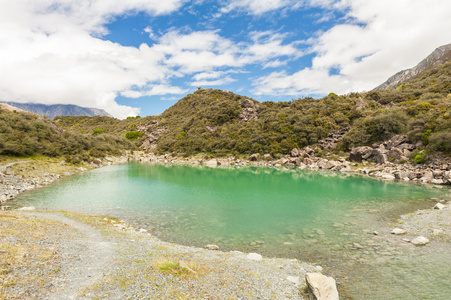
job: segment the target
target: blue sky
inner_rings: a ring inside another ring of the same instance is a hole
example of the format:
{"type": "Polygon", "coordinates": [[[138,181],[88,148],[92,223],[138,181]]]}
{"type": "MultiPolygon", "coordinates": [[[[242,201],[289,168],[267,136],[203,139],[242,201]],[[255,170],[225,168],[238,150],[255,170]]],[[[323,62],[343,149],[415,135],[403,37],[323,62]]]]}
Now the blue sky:
{"type": "Polygon", "coordinates": [[[198,87],[225,89],[260,100],[285,101],[307,96],[319,97],[330,92],[341,94],[372,89],[400,70],[414,66],[437,47],[451,42],[451,37],[446,29],[451,27],[451,2],[443,0],[400,0],[396,1],[336,0],[225,0],[218,1],[152,0],[38,0],[30,2],[26,0],[0,1],[0,67],[7,76],[0,76],[0,101],[33,102],[51,104],[61,103],[101,108],[119,118],[138,114],[142,116],[158,114],[198,87]]]}

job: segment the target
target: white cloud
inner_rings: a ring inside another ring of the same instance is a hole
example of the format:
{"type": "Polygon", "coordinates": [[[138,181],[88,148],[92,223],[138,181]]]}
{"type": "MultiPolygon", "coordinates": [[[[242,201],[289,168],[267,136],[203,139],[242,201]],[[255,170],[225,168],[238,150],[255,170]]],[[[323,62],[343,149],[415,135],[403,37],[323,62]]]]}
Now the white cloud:
{"type": "MultiPolygon", "coordinates": [[[[98,38],[107,33],[106,25],[116,17],[143,11],[153,16],[174,12],[186,1],[182,0],[168,0],[163,2],[154,0],[98,0],[86,1],[64,0],[46,0],[38,1],[17,0],[0,3],[0,68],[3,74],[9,74],[0,78],[0,100],[6,101],[73,104],[104,109],[115,116],[122,118],[139,111],[135,108],[119,105],[114,101],[117,95],[135,98],[148,96],[186,93],[187,89],[171,85],[171,79],[206,72],[213,72],[219,69],[232,69],[255,63],[264,63],[295,52],[295,44],[284,44],[284,36],[279,34],[261,33],[253,33],[256,37],[247,42],[237,43],[222,36],[218,30],[198,31],[172,29],[159,36],[149,27],[143,29],[153,41],[152,47],[144,43],[138,47],[128,47],[98,38]]],[[[232,82],[234,79],[227,75],[220,79],[210,80],[196,79],[194,84],[209,85],[218,85],[232,82]]]]}
{"type": "Polygon", "coordinates": [[[221,10],[222,13],[228,13],[235,10],[242,11],[247,11],[253,14],[258,15],[279,9],[288,7],[292,9],[295,9],[302,5],[304,1],[296,0],[230,0],[221,10]]]}
{"type": "Polygon", "coordinates": [[[395,1],[385,0],[373,1],[357,0],[325,1],[313,1],[309,4],[323,6],[329,3],[330,7],[342,10],[346,15],[348,20],[346,24],[337,25],[311,39],[311,51],[317,54],[313,60],[311,68],[305,68],[292,74],[287,74],[283,72],[275,72],[256,80],[254,92],[258,94],[288,94],[293,95],[307,93],[328,93],[332,91],[339,93],[361,90],[369,90],[375,87],[400,70],[412,67],[429,54],[438,46],[451,42],[449,33],[445,28],[451,28],[451,19],[449,15],[451,8],[451,2],[444,0],[401,0],[395,1]],[[339,75],[330,75],[330,69],[340,69],[339,75]]]}
{"type": "Polygon", "coordinates": [[[237,80],[230,77],[231,76],[227,76],[214,80],[202,80],[196,81],[191,83],[191,86],[197,86],[201,87],[210,86],[219,86],[224,85],[235,81],[237,80]]]}
{"type": "Polygon", "coordinates": [[[118,105],[114,100],[117,94],[134,86],[144,88],[166,80],[169,68],[161,64],[162,54],[144,45],[139,48],[126,47],[93,37],[106,33],[105,26],[114,16],[139,11],[144,11],[152,15],[167,14],[177,9],[183,4],[182,0],[168,0],[164,2],[153,0],[133,0],[129,1],[113,0],[96,0],[90,1],[58,0],[36,1],[14,0],[16,1],[2,1],[0,12],[0,68],[3,74],[9,74],[0,78],[0,100],[28,102],[75,104],[90,107],[102,108],[114,115],[122,118],[140,111],[136,108],[118,105]]]}
{"type": "Polygon", "coordinates": [[[132,90],[128,90],[121,92],[121,95],[126,97],[133,98],[139,98],[145,96],[165,95],[172,94],[176,94],[181,95],[189,91],[187,89],[183,89],[179,87],[161,84],[159,85],[154,85],[149,88],[151,89],[132,90]]]}

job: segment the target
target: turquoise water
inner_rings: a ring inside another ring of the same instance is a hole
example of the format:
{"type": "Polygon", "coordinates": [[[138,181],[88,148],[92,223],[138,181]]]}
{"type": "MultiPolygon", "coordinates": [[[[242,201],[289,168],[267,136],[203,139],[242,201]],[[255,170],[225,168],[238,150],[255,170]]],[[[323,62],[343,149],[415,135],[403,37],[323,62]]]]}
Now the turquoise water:
{"type": "MultiPolygon", "coordinates": [[[[402,274],[407,274],[405,264],[411,263],[411,253],[404,255],[402,251],[388,244],[381,249],[370,243],[379,242],[365,231],[385,230],[389,221],[403,213],[431,206],[430,198],[447,196],[448,190],[430,189],[412,185],[395,184],[365,178],[295,170],[283,170],[260,168],[219,169],[183,166],[129,164],[106,167],[66,179],[55,185],[26,193],[17,200],[21,205],[32,205],[39,209],[65,210],[98,215],[107,215],[124,219],[137,227],[147,228],[151,232],[164,240],[189,245],[201,246],[214,243],[224,250],[237,250],[262,253],[267,256],[292,257],[305,261],[323,265],[328,273],[336,277],[342,289],[357,299],[397,299],[384,294],[385,289],[374,282],[374,277],[379,278],[381,270],[391,265],[388,272],[396,274],[393,263],[400,266],[402,274]],[[349,246],[356,242],[369,247],[359,252],[349,246]],[[378,290],[377,296],[372,294],[373,290],[378,290]],[[378,270],[372,270],[376,262],[378,270]],[[371,275],[371,282],[365,280],[371,275]]],[[[407,275],[397,289],[424,290],[425,287],[404,287],[411,278],[407,275]]],[[[432,266],[429,257],[424,264],[432,266]]]]}

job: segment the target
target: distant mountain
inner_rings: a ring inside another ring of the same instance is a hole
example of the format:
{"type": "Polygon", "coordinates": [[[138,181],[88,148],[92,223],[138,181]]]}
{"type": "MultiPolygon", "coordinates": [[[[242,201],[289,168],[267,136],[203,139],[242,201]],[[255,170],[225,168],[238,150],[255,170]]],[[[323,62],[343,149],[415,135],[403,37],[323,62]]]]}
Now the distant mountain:
{"type": "Polygon", "coordinates": [[[451,60],[451,44],[447,44],[436,49],[427,57],[423,60],[416,66],[412,68],[401,71],[392,76],[385,82],[374,89],[374,90],[395,89],[400,85],[408,81],[412,78],[424,71],[432,67],[435,67],[443,64],[450,60],[451,60]]]}
{"type": "Polygon", "coordinates": [[[30,112],[41,115],[46,115],[51,119],[57,116],[104,116],[113,117],[102,109],[81,107],[76,105],[66,105],[62,104],[50,105],[30,103],[4,102],[2,102],[15,107],[30,112]]]}

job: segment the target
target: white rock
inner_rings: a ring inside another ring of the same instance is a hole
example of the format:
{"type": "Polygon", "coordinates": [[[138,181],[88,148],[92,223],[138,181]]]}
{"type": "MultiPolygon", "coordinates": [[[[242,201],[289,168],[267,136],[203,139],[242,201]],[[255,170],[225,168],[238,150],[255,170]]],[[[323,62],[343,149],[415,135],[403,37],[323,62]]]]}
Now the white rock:
{"type": "Polygon", "coordinates": [[[212,250],[219,250],[219,246],[213,244],[209,244],[205,246],[205,249],[212,250]]]}
{"type": "Polygon", "coordinates": [[[22,211],[31,211],[35,210],[35,207],[31,206],[29,207],[23,207],[17,210],[22,211]]]}
{"type": "Polygon", "coordinates": [[[262,261],[263,257],[259,254],[255,253],[249,253],[246,257],[247,259],[255,261],[262,261]]]}
{"type": "Polygon", "coordinates": [[[396,179],[395,176],[394,176],[390,174],[384,174],[383,176],[382,174],[382,178],[386,180],[394,180],[396,179]]]}
{"type": "Polygon", "coordinates": [[[218,161],[216,159],[212,159],[210,160],[209,160],[203,163],[203,165],[210,167],[217,167],[218,165],[218,161]]]}
{"type": "Polygon", "coordinates": [[[421,246],[425,245],[430,242],[429,241],[428,239],[422,236],[420,236],[416,238],[411,241],[411,243],[417,246],[421,246]]]}
{"type": "Polygon", "coordinates": [[[434,210],[435,209],[441,210],[445,208],[445,205],[441,204],[442,203],[438,203],[434,206],[434,210]]]}
{"type": "Polygon", "coordinates": [[[406,234],[406,231],[402,229],[398,228],[394,228],[391,232],[392,234],[399,235],[406,234]]]}
{"type": "Polygon", "coordinates": [[[335,280],[333,278],[325,276],[321,274],[317,273],[306,273],[305,277],[311,297],[311,299],[318,300],[339,300],[339,295],[337,289],[335,280]]]}
{"type": "Polygon", "coordinates": [[[146,233],[147,231],[147,230],[142,228],[138,230],[140,231],[138,232],[142,233],[146,233]]]}
{"type": "Polygon", "coordinates": [[[295,284],[296,285],[300,285],[300,277],[296,276],[287,276],[286,279],[291,282],[295,284]]]}

